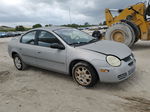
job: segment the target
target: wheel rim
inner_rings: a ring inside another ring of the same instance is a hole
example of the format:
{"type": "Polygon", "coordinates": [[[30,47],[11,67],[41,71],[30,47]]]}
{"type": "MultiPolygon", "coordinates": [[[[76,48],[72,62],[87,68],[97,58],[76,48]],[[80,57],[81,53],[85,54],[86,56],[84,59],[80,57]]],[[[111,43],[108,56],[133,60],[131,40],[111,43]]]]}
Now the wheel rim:
{"type": "Polygon", "coordinates": [[[124,34],[121,30],[117,30],[113,32],[112,35],[112,39],[115,41],[123,43],[125,42],[125,35],[124,34]]]}
{"type": "Polygon", "coordinates": [[[77,67],[75,70],[75,78],[78,83],[82,85],[89,85],[90,84],[92,80],[92,76],[88,69],[86,67],[80,66],[81,67],[77,67]]]}
{"type": "Polygon", "coordinates": [[[18,69],[20,69],[22,66],[21,61],[19,57],[15,57],[15,64],[18,69]]]}

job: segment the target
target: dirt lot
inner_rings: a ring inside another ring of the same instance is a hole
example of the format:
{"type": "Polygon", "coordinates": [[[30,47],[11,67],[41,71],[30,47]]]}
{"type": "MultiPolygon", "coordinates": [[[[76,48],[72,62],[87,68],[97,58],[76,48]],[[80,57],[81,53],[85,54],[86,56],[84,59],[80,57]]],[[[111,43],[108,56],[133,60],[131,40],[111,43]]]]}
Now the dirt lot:
{"type": "Polygon", "coordinates": [[[0,112],[150,112],[150,42],[139,42],[134,46],[133,51],[136,57],[137,61],[137,67],[135,75],[127,80],[121,83],[117,84],[100,84],[102,83],[97,84],[95,88],[87,89],[79,86],[73,82],[71,77],[53,72],[31,67],[24,71],[19,71],[15,69],[12,59],[8,56],[7,49],[7,44],[10,38],[0,39],[0,112]]]}

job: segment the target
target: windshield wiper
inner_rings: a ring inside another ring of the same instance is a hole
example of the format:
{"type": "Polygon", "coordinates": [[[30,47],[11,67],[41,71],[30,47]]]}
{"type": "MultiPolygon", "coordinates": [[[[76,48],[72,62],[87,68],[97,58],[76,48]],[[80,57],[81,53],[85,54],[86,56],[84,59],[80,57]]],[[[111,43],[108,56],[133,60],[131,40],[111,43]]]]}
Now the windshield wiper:
{"type": "Polygon", "coordinates": [[[83,45],[89,43],[87,42],[76,42],[69,44],[70,45],[83,45]]]}
{"type": "Polygon", "coordinates": [[[93,39],[88,42],[75,42],[68,45],[83,45],[91,43],[96,42],[99,40],[95,38],[93,39]]]}
{"type": "Polygon", "coordinates": [[[98,40],[99,39],[95,38],[91,40],[87,43],[92,43],[98,41],[98,40]]]}

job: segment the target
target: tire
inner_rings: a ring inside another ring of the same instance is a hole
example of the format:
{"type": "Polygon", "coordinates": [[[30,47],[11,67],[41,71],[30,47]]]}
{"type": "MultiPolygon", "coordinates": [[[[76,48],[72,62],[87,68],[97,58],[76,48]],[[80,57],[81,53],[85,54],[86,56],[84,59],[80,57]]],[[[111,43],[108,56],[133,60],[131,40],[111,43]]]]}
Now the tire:
{"type": "Polygon", "coordinates": [[[138,43],[139,38],[136,38],[134,42],[134,45],[137,41],[138,43]]]}
{"type": "Polygon", "coordinates": [[[105,37],[106,40],[110,40],[124,43],[125,44],[130,47],[133,46],[133,45],[135,41],[135,33],[132,27],[126,23],[122,22],[121,23],[117,23],[113,25],[109,28],[108,28],[106,32],[105,37]],[[119,34],[120,36],[118,36],[119,34]],[[117,38],[119,37],[119,39],[117,38]]]}
{"type": "Polygon", "coordinates": [[[72,75],[75,81],[80,85],[84,87],[92,87],[97,83],[98,79],[99,79],[97,74],[94,68],[89,64],[85,62],[80,62],[76,64],[75,64],[73,68],[72,69],[72,75]]]}
{"type": "Polygon", "coordinates": [[[93,37],[100,39],[102,38],[102,35],[100,31],[94,31],[92,34],[93,37]]]}
{"type": "Polygon", "coordinates": [[[135,24],[131,22],[126,20],[122,20],[121,22],[124,22],[131,26],[133,28],[135,36],[135,40],[134,43],[136,43],[139,39],[141,35],[141,32],[138,26],[135,24]]]}
{"type": "Polygon", "coordinates": [[[13,57],[14,64],[17,69],[20,70],[25,70],[27,66],[22,60],[18,54],[15,54],[13,57]]]}

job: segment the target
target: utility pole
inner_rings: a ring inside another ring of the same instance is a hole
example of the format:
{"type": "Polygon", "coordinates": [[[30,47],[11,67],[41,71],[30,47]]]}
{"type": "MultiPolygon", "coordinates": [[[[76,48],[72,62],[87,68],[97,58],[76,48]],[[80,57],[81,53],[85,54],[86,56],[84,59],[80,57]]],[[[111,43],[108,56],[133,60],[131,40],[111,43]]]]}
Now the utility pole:
{"type": "Polygon", "coordinates": [[[72,24],[71,17],[71,11],[69,6],[69,12],[70,24],[72,24]]]}

